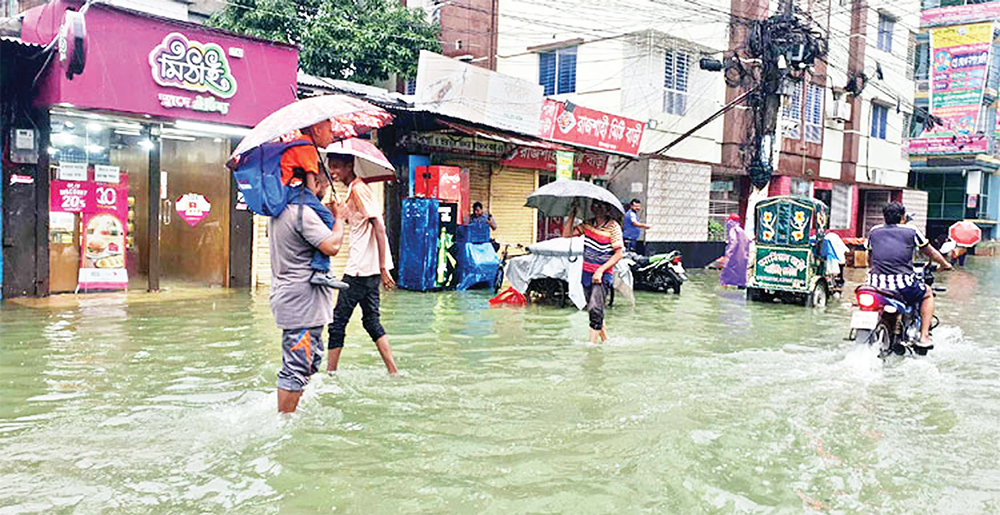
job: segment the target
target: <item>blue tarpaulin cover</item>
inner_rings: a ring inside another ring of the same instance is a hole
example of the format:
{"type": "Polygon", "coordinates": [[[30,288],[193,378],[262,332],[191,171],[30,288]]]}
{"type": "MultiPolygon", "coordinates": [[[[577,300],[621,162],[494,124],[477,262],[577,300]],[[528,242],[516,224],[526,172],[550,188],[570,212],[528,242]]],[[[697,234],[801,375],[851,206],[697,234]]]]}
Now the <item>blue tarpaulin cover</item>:
{"type": "Polygon", "coordinates": [[[460,243],[456,245],[457,255],[457,290],[465,290],[482,283],[492,286],[500,264],[500,260],[492,244],[488,243],[460,243]]]}
{"type": "Polygon", "coordinates": [[[490,242],[490,226],[485,222],[485,218],[481,218],[469,224],[458,226],[457,242],[466,242],[479,244],[490,242]]]}
{"type": "Polygon", "coordinates": [[[416,291],[428,291],[436,288],[438,256],[439,224],[438,199],[416,198],[409,198],[402,201],[400,248],[399,249],[399,287],[416,291]]]}

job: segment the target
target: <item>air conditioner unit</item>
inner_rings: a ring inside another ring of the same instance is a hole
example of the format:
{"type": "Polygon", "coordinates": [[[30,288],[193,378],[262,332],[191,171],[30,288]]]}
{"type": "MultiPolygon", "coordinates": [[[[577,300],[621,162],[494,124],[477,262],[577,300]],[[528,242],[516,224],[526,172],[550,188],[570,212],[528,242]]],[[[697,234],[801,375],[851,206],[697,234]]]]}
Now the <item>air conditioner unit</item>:
{"type": "Polygon", "coordinates": [[[845,99],[838,99],[831,102],[827,105],[828,110],[827,114],[827,118],[835,121],[846,122],[850,120],[852,115],[852,104],[845,99]]]}

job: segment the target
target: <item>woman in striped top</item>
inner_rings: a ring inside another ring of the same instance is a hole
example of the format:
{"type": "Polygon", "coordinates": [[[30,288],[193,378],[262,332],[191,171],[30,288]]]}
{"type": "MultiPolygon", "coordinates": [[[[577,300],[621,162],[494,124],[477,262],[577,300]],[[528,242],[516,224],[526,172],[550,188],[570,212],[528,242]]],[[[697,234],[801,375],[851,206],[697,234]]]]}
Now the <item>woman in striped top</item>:
{"type": "Polygon", "coordinates": [[[594,218],[588,222],[574,226],[575,219],[577,215],[577,208],[573,208],[563,227],[563,237],[584,235],[584,255],[582,281],[588,301],[587,308],[589,313],[590,337],[591,344],[608,340],[604,321],[604,313],[605,301],[613,284],[613,268],[622,257],[624,246],[621,225],[611,217],[612,207],[602,202],[595,201],[590,204],[594,218]]]}

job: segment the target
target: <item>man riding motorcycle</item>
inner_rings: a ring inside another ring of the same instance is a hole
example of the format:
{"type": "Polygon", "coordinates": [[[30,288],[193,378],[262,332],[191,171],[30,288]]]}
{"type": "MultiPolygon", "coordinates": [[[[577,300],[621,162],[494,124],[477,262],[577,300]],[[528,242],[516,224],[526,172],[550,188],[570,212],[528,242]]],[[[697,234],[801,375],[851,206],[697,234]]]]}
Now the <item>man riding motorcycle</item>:
{"type": "Polygon", "coordinates": [[[871,268],[868,278],[868,284],[882,290],[894,291],[906,304],[915,306],[919,304],[921,314],[920,347],[931,347],[929,332],[935,308],[933,292],[915,275],[913,264],[913,252],[916,247],[929,258],[938,263],[943,270],[952,270],[952,266],[928,241],[916,227],[904,223],[905,209],[901,203],[893,202],[883,207],[884,225],[877,225],[870,230],[867,245],[870,255],[871,268]]]}

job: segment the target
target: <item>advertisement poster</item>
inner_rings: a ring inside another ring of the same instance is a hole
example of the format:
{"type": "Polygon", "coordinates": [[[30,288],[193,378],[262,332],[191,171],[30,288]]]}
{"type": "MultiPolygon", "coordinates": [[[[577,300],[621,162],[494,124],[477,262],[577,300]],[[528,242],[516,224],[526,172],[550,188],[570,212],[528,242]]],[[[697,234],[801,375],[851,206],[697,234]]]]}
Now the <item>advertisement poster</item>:
{"type": "Polygon", "coordinates": [[[126,268],[126,247],[128,204],[127,200],[128,190],[127,175],[123,175],[117,184],[92,182],[88,184],[88,194],[82,217],[81,264],[78,279],[78,289],[126,289],[128,285],[128,276],[126,268]]]}
{"type": "Polygon", "coordinates": [[[50,210],[55,212],[70,213],[80,213],[85,211],[87,206],[87,201],[92,195],[93,184],[88,182],[71,181],[57,180],[55,179],[50,181],[50,210]]]}
{"type": "Polygon", "coordinates": [[[931,113],[942,120],[942,124],[932,128],[910,142],[910,154],[921,154],[982,153],[988,150],[989,132],[979,129],[979,118],[990,55],[993,27],[992,23],[974,24],[936,28],[931,31],[931,113]]]}
{"type": "Polygon", "coordinates": [[[557,180],[570,180],[573,178],[574,160],[574,153],[571,151],[556,151],[556,174],[557,180]]]}
{"type": "Polygon", "coordinates": [[[189,193],[178,197],[175,204],[175,208],[181,218],[191,227],[195,226],[208,216],[211,206],[207,198],[200,194],[194,193],[189,193]]]}

